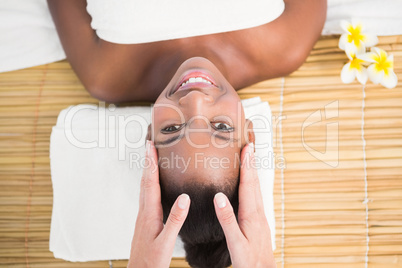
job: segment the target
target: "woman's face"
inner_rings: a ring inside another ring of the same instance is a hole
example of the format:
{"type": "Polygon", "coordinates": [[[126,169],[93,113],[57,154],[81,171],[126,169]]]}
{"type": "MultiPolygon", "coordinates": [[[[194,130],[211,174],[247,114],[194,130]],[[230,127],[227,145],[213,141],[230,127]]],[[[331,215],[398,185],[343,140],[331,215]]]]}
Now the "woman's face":
{"type": "Polygon", "coordinates": [[[241,149],[246,143],[249,136],[248,130],[253,128],[245,119],[244,112],[237,93],[212,62],[204,58],[197,57],[188,59],[181,65],[172,79],[156,101],[153,111],[151,130],[153,140],[157,148],[160,162],[158,167],[165,172],[164,177],[171,177],[176,175],[177,179],[176,183],[182,184],[188,180],[200,180],[214,184],[219,184],[220,179],[232,177],[238,175],[240,154],[241,149]]]}

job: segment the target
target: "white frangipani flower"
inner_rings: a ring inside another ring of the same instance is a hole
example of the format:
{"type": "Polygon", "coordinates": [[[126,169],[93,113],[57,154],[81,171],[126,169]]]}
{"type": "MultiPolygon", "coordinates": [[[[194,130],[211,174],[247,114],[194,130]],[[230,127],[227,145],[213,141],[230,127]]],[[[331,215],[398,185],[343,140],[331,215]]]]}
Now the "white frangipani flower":
{"type": "Polygon", "coordinates": [[[360,22],[356,20],[352,20],[352,24],[347,21],[341,21],[341,26],[345,33],[341,35],[339,42],[339,48],[346,51],[346,49],[351,49],[351,47],[355,47],[356,51],[356,54],[366,53],[366,47],[372,47],[378,43],[378,39],[376,35],[371,34],[364,32],[364,27],[360,22]]]}
{"type": "Polygon", "coordinates": [[[368,75],[371,81],[376,84],[380,83],[382,85],[388,88],[393,88],[397,85],[398,79],[393,69],[393,55],[387,55],[386,51],[377,47],[373,47],[370,52],[358,56],[358,58],[367,62],[372,63],[367,69],[368,75]]]}
{"type": "Polygon", "coordinates": [[[341,79],[343,83],[350,83],[354,81],[356,77],[361,84],[365,84],[366,83],[368,78],[367,69],[363,66],[364,60],[357,58],[356,55],[355,49],[351,47],[347,47],[346,54],[349,59],[348,63],[343,66],[341,73],[341,79]]]}

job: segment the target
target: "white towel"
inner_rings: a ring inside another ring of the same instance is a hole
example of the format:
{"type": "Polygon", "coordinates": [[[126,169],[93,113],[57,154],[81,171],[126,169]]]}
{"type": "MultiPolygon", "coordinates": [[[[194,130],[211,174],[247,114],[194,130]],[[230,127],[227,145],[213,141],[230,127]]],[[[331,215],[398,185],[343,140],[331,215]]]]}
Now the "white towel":
{"type": "Polygon", "coordinates": [[[0,0],[0,72],[10,71],[49,63],[65,59],[65,54],[60,42],[48,8],[46,0],[0,0]]]}
{"type": "Polygon", "coordinates": [[[87,9],[92,18],[91,27],[95,29],[99,37],[109,42],[125,44],[143,43],[173,39],[210,34],[225,32],[249,28],[269,23],[281,15],[284,9],[284,0],[250,0],[246,1],[240,0],[206,0],[202,1],[172,0],[168,1],[150,0],[145,1],[139,0],[88,0],[87,9]]]}
{"type": "MultiPolygon", "coordinates": [[[[70,106],[61,112],[51,134],[50,153],[51,172],[53,187],[53,210],[50,237],[50,248],[55,257],[71,261],[83,261],[128,259],[138,210],[140,182],[142,171],[139,159],[143,160],[145,136],[150,118],[150,107],[108,108],[91,105],[70,106]]],[[[242,101],[246,117],[252,120],[256,138],[256,157],[263,161],[258,171],[264,200],[265,212],[271,229],[272,243],[275,249],[275,222],[273,204],[274,158],[272,144],[271,111],[267,102],[261,102],[260,97],[242,101]]],[[[173,257],[184,257],[184,251],[178,238],[173,257]]]]}
{"type": "MultiPolygon", "coordinates": [[[[66,58],[58,37],[45,0],[0,0],[0,72],[10,71],[53,62],[66,58]]],[[[402,34],[402,18],[401,14],[402,6],[402,1],[398,0],[328,0],[327,20],[322,33],[325,35],[332,34],[342,34],[339,24],[342,19],[350,20],[352,18],[356,18],[365,23],[367,30],[374,34],[381,36],[390,35],[398,35],[402,34]]],[[[105,36],[111,36],[114,41],[119,42],[119,39],[115,39],[115,36],[120,36],[122,43],[127,42],[126,38],[121,37],[121,33],[113,33],[109,31],[112,29],[104,28],[105,36]]],[[[199,1],[187,1],[186,4],[193,4],[196,11],[199,6],[199,1]]],[[[205,34],[221,31],[221,29],[214,29],[209,32],[202,32],[205,34]]],[[[170,33],[166,30],[162,34],[167,37],[172,37],[170,33]]],[[[113,6],[116,2],[105,0],[113,6]]],[[[113,14],[119,17],[125,14],[113,14]]],[[[183,37],[190,36],[190,33],[181,36],[183,37]]],[[[89,7],[89,10],[96,9],[95,7],[89,7]]],[[[233,8],[226,10],[233,12],[233,8]]],[[[231,26],[233,31],[237,27],[231,26]]],[[[209,12],[201,12],[205,15],[209,12]]],[[[102,17],[98,19],[102,22],[102,17]]],[[[103,30],[99,30],[100,35],[103,30]]],[[[200,32],[192,34],[202,34],[200,32]]],[[[110,11],[107,9],[102,12],[110,11]]],[[[225,11],[222,15],[226,15],[225,11]]],[[[221,16],[220,19],[225,18],[221,16]]]]}
{"type": "Polygon", "coordinates": [[[402,34],[402,0],[328,0],[327,18],[324,27],[322,35],[340,34],[344,33],[340,25],[341,20],[346,20],[351,21],[352,18],[360,20],[365,27],[366,31],[379,36],[396,35],[402,34]]]}

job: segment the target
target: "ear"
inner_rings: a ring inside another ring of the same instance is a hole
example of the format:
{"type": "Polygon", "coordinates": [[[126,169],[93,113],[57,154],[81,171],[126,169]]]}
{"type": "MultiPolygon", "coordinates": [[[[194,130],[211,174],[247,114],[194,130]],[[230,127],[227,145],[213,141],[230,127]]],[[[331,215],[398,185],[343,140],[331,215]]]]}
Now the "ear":
{"type": "Polygon", "coordinates": [[[148,140],[152,140],[152,124],[149,124],[147,129],[147,133],[145,142],[148,140]]]}
{"type": "Polygon", "coordinates": [[[247,119],[246,120],[246,143],[254,143],[255,145],[255,135],[253,129],[253,124],[251,120],[247,119]]]}

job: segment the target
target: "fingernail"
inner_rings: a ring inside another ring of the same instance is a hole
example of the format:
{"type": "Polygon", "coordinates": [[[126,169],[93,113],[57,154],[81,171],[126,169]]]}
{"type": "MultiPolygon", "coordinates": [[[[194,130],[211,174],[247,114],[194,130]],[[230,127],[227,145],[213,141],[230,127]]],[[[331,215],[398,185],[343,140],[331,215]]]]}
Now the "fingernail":
{"type": "Polygon", "coordinates": [[[151,145],[149,140],[147,140],[146,143],[146,155],[149,155],[150,153],[150,149],[151,145]]]}
{"type": "Polygon", "coordinates": [[[218,208],[224,208],[226,205],[226,199],[224,194],[220,192],[219,194],[218,192],[215,196],[216,201],[218,208]]]}
{"type": "Polygon", "coordinates": [[[179,208],[182,209],[183,209],[187,208],[189,201],[190,198],[189,197],[187,194],[183,194],[179,197],[178,204],[179,208]]]}

